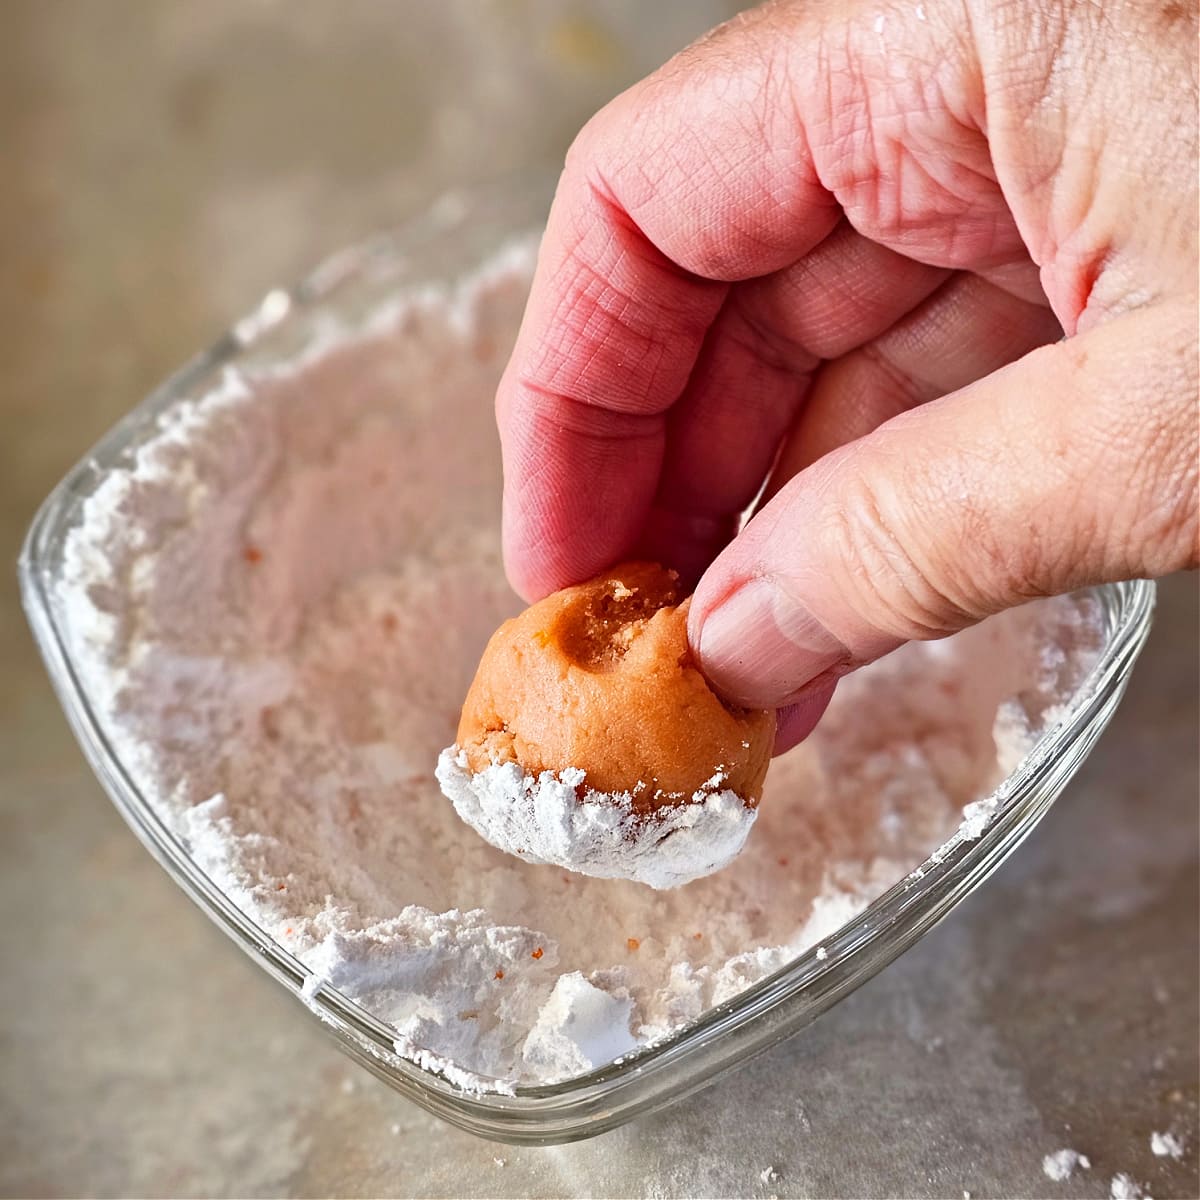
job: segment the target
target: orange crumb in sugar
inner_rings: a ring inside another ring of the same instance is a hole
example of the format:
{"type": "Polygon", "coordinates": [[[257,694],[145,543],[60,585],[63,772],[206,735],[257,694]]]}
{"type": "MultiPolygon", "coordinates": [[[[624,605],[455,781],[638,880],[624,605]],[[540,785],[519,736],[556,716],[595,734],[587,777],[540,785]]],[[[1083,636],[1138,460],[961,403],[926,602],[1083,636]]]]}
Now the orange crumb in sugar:
{"type": "Polygon", "coordinates": [[[536,947],[531,953],[531,957],[536,960],[542,958],[543,954],[543,947],[536,947]]]}
{"type": "Polygon", "coordinates": [[[505,972],[501,969],[497,969],[494,975],[494,979],[498,980],[502,980],[505,976],[505,972]]]}
{"type": "Polygon", "coordinates": [[[279,713],[275,706],[267,705],[260,710],[259,721],[264,737],[271,741],[278,741],[281,736],[279,713]]]}
{"type": "Polygon", "coordinates": [[[633,937],[629,937],[627,940],[627,947],[629,951],[637,951],[640,946],[640,939],[633,937]]]}
{"type": "Polygon", "coordinates": [[[262,561],[263,555],[262,551],[257,546],[251,545],[246,545],[243,550],[243,557],[246,562],[252,565],[256,565],[262,561]]]}

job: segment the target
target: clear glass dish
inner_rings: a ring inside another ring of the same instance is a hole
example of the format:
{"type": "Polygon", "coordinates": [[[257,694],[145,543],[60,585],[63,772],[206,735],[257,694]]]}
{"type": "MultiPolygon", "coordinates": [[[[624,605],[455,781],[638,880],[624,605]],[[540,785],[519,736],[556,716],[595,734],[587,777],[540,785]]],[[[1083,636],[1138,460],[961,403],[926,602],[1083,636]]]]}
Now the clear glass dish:
{"type": "Polygon", "coordinates": [[[396,1054],[391,1028],[337,991],[318,982],[301,962],[245,916],[195,863],[116,756],[95,704],[72,661],[69,620],[56,598],[66,535],[80,519],[81,506],[114,467],[127,463],[167,408],[206,392],[227,366],[266,366],[293,357],[333,323],[354,327],[400,291],[453,281],[519,234],[536,231],[546,211],[544,186],[449,195],[405,228],[335,256],[294,289],[272,291],[253,312],[133,410],[56,487],[35,517],[18,564],[24,605],[58,696],[87,758],[122,816],[171,877],[239,946],[328,1026],[344,1051],[404,1095],[455,1125],[491,1139],[548,1145],[592,1136],[693,1093],[724,1071],[802,1028],[901,954],[985,880],[1034,827],[1079,766],[1110,719],[1150,629],[1155,585],[1141,581],[1096,589],[1106,636],[1099,662],[1058,719],[998,790],[996,808],[983,834],[973,841],[959,834],[827,940],[665,1041],[583,1076],[553,1085],[518,1087],[514,1095],[472,1093],[396,1054]]]}

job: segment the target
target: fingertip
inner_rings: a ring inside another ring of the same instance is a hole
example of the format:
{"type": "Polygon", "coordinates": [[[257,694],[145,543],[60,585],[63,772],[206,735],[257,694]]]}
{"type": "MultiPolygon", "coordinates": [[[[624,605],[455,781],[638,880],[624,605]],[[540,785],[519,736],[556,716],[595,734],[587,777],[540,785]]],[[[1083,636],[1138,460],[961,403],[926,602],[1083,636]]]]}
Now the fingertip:
{"type": "Polygon", "coordinates": [[[502,555],[504,571],[510,586],[526,604],[535,603],[551,593],[578,580],[571,577],[553,521],[553,512],[523,504],[506,487],[502,523],[502,555]]]}
{"type": "Polygon", "coordinates": [[[829,679],[815,683],[800,699],[781,708],[776,711],[776,734],[773,755],[778,756],[787,752],[806,739],[813,731],[823,716],[835,692],[837,679],[829,679]]]}
{"type": "Polygon", "coordinates": [[[538,588],[523,562],[511,559],[506,554],[504,564],[504,571],[509,586],[526,605],[532,604],[546,593],[539,594],[538,588]]]}

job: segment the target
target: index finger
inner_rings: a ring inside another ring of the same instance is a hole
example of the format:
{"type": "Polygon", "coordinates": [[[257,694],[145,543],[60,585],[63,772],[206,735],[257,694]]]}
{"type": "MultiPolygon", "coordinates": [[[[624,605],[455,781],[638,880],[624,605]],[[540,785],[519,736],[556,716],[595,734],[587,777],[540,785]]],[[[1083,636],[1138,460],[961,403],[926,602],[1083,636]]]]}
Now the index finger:
{"type": "Polygon", "coordinates": [[[655,498],[665,443],[667,411],[682,393],[731,282],[769,273],[797,259],[826,235],[837,210],[814,172],[778,60],[784,52],[777,25],[757,13],[730,24],[615,100],[589,123],[568,155],[544,238],[525,319],[496,400],[505,467],[504,538],[506,563],[512,585],[529,599],[593,575],[632,551],[655,498]]]}

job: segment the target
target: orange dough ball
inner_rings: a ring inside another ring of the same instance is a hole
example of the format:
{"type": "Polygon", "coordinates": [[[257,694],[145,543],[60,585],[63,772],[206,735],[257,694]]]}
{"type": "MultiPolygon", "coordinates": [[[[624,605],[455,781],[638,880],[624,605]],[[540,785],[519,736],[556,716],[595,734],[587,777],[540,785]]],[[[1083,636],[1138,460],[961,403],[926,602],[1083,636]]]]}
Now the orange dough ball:
{"type": "Polygon", "coordinates": [[[599,792],[632,794],[634,808],[643,811],[689,800],[702,788],[731,789],[753,808],[760,796],[774,741],[774,713],[730,706],[713,692],[692,657],[685,635],[689,600],[681,596],[676,574],[652,563],[630,561],[590,581],[550,595],[500,627],[487,646],[463,709],[456,741],[476,774],[494,763],[516,762],[529,774],[578,768],[586,773],[586,787],[599,792]]]}

